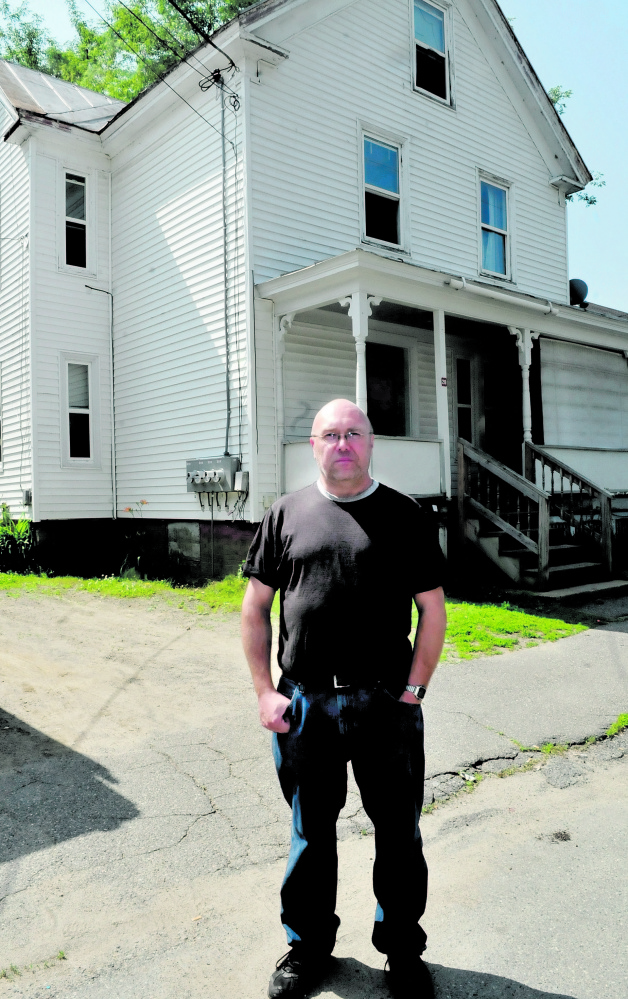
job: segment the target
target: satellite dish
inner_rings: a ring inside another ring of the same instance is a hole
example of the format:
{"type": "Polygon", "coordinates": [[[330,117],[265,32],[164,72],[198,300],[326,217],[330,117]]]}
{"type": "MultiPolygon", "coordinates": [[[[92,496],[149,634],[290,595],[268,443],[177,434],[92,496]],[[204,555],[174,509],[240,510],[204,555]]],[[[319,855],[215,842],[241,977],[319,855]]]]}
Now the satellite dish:
{"type": "Polygon", "coordinates": [[[573,306],[577,306],[584,307],[589,290],[587,285],[583,280],[577,279],[573,279],[569,281],[570,297],[570,304],[573,306]]]}

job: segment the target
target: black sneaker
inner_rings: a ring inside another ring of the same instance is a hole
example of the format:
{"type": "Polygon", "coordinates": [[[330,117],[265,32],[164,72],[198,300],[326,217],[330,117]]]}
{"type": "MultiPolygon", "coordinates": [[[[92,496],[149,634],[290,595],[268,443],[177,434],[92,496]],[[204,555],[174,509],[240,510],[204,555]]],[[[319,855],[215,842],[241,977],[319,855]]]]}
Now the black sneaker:
{"type": "Polygon", "coordinates": [[[296,999],[306,995],[308,991],[314,987],[319,979],[323,976],[329,962],[329,957],[314,958],[305,956],[294,948],[278,961],[276,969],[271,976],[268,989],[268,995],[270,999],[286,995],[296,999]]]}
{"type": "Polygon", "coordinates": [[[430,972],[427,966],[420,957],[410,957],[405,953],[388,955],[388,969],[386,974],[391,992],[395,999],[434,999],[434,988],[430,972]]]}

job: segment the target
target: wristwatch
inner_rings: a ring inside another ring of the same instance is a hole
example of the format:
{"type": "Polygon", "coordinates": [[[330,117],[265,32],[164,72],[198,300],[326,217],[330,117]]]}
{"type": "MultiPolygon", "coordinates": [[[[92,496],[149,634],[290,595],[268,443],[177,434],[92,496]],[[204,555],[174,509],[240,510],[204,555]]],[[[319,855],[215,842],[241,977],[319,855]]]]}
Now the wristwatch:
{"type": "Polygon", "coordinates": [[[421,684],[420,686],[414,685],[406,685],[405,690],[413,694],[417,700],[421,701],[424,699],[427,692],[427,688],[421,684]]]}

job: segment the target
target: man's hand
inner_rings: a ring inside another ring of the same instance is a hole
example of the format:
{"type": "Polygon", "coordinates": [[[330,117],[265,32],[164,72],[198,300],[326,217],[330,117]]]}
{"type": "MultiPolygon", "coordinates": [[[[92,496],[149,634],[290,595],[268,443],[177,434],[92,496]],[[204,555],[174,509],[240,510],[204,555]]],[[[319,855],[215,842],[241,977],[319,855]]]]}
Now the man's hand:
{"type": "Polygon", "coordinates": [[[422,701],[416,698],[412,693],[408,691],[404,691],[399,699],[402,702],[412,705],[418,705],[422,703],[422,701]]]}
{"type": "Polygon", "coordinates": [[[284,696],[277,691],[273,690],[262,693],[258,699],[260,721],[263,727],[275,733],[287,733],[290,728],[290,724],[284,717],[291,700],[284,696]]]}

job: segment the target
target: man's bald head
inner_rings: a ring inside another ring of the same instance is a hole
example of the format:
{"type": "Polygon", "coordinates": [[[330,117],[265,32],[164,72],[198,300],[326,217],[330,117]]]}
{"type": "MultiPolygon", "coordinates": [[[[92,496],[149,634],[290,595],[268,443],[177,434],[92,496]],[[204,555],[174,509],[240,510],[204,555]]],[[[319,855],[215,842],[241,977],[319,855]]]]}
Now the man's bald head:
{"type": "Polygon", "coordinates": [[[315,416],[312,427],[312,436],[316,436],[326,431],[336,429],[334,425],[339,422],[352,424],[345,429],[354,429],[367,434],[373,434],[371,423],[365,413],[355,404],[345,399],[336,399],[326,404],[315,416]]]}

